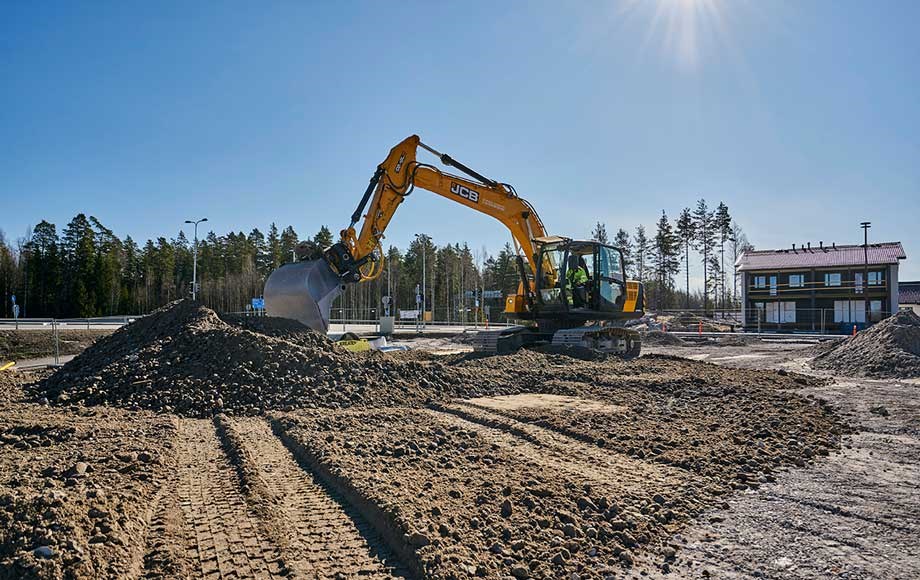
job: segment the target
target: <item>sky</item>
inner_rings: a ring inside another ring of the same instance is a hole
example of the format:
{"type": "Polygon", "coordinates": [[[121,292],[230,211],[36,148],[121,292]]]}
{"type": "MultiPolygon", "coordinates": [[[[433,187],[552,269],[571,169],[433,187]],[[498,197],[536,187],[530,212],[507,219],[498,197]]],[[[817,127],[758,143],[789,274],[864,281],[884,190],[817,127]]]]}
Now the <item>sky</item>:
{"type": "MultiPolygon", "coordinates": [[[[326,225],[335,232],[345,226],[374,169],[394,144],[411,134],[491,178],[510,183],[535,206],[551,233],[587,238],[596,220],[606,223],[609,232],[642,224],[651,229],[664,209],[671,218],[703,196],[713,206],[723,200],[756,248],[790,247],[794,243],[861,243],[860,221],[871,221],[870,241],[902,241],[909,258],[901,264],[901,279],[920,279],[920,34],[920,2],[680,0],[449,2],[20,2],[0,0],[0,229],[14,239],[43,218],[63,227],[78,211],[94,215],[121,237],[175,237],[185,220],[206,216],[216,233],[289,224],[305,236],[326,225]]],[[[498,222],[419,189],[400,207],[384,241],[404,248],[415,232],[428,233],[436,243],[463,242],[495,253],[511,236],[498,222]]]]}

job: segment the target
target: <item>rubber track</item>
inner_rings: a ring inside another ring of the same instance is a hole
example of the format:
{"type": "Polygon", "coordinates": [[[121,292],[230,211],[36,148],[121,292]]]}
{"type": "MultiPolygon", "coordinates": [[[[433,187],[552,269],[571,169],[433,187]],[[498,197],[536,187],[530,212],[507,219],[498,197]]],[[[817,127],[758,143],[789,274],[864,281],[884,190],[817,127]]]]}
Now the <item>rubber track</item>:
{"type": "Polygon", "coordinates": [[[236,578],[253,578],[262,579],[284,577],[286,573],[277,548],[266,539],[260,531],[258,520],[249,508],[241,492],[237,473],[222,450],[212,421],[187,419],[180,422],[179,445],[178,500],[185,519],[187,532],[187,558],[192,568],[192,577],[213,579],[236,578]]]}
{"type": "Polygon", "coordinates": [[[239,455],[258,480],[252,483],[251,488],[258,487],[271,503],[270,511],[285,535],[285,558],[293,572],[300,576],[315,578],[391,578],[403,575],[396,566],[391,555],[372,527],[356,513],[330,494],[314,477],[300,466],[294,456],[274,434],[266,421],[258,418],[231,419],[227,423],[241,449],[239,455]]]}

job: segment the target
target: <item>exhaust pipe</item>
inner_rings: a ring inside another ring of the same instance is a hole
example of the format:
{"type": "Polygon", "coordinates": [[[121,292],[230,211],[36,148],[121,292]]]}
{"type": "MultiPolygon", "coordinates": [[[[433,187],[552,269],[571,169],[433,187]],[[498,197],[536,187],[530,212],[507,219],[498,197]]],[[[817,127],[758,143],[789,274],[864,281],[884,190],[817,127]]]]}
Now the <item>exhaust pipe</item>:
{"type": "Polygon", "coordinates": [[[328,333],[332,302],[345,290],[339,277],[324,259],[297,262],[284,265],[272,272],[266,282],[264,292],[266,315],[293,319],[322,334],[328,333]]]}

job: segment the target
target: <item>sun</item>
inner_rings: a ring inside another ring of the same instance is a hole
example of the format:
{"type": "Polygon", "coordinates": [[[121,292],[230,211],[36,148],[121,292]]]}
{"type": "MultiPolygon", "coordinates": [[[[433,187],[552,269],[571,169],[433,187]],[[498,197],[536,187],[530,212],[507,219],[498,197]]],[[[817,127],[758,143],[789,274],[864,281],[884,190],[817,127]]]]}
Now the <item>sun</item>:
{"type": "Polygon", "coordinates": [[[640,49],[644,50],[651,46],[656,46],[675,62],[681,70],[692,71],[700,67],[703,49],[716,41],[725,40],[725,2],[721,0],[625,0],[621,6],[620,15],[626,17],[639,14],[650,15],[647,29],[640,49]]]}

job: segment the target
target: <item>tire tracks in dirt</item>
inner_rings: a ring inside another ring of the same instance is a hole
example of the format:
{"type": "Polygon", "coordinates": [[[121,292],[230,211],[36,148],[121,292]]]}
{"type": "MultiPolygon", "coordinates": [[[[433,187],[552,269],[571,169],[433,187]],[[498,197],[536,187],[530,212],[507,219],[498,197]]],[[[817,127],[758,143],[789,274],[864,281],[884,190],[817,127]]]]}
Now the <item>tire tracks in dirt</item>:
{"type": "Polygon", "coordinates": [[[222,448],[214,423],[208,420],[182,419],[179,424],[176,473],[167,484],[167,489],[152,521],[148,541],[144,575],[149,578],[199,577],[204,578],[248,578],[267,579],[288,576],[279,548],[267,536],[264,525],[248,503],[242,491],[237,472],[222,448]]]}
{"type": "Polygon", "coordinates": [[[267,532],[280,547],[293,574],[298,577],[321,578],[389,578],[406,576],[407,572],[397,561],[371,525],[355,510],[325,486],[303,467],[262,418],[229,418],[222,416],[217,419],[218,432],[231,459],[238,467],[246,495],[267,525],[267,532]]]}
{"type": "Polygon", "coordinates": [[[611,484],[637,494],[650,494],[649,489],[658,488],[664,490],[694,485],[687,473],[676,468],[646,462],[597,447],[549,429],[522,422],[492,411],[462,402],[455,402],[444,405],[431,405],[428,410],[440,421],[475,431],[495,444],[515,450],[524,459],[547,469],[565,472],[583,479],[606,485],[611,484]]]}

